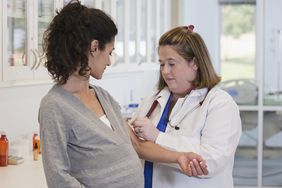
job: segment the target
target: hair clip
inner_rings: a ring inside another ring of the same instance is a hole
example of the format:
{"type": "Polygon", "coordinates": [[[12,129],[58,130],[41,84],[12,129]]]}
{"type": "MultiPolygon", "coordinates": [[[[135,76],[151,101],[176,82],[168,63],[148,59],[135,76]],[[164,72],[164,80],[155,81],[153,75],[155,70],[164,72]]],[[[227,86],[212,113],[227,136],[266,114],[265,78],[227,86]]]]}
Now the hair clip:
{"type": "Polygon", "coordinates": [[[192,33],[194,28],[194,25],[188,25],[187,27],[187,31],[192,33]]]}

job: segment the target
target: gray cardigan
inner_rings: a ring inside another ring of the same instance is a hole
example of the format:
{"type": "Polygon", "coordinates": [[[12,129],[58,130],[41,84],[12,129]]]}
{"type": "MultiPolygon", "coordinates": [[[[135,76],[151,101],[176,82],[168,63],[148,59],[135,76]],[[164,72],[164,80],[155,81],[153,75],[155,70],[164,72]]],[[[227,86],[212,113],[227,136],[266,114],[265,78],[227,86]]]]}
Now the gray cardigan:
{"type": "Polygon", "coordinates": [[[108,127],[90,110],[78,99],[59,85],[55,85],[42,100],[40,105],[39,114],[40,134],[42,145],[42,150],[43,164],[48,187],[53,188],[91,187],[104,188],[134,188],[132,187],[140,188],[144,186],[142,168],[140,161],[132,145],[127,131],[123,123],[119,105],[106,91],[99,87],[93,86],[100,102],[113,128],[113,131],[108,127]]]}

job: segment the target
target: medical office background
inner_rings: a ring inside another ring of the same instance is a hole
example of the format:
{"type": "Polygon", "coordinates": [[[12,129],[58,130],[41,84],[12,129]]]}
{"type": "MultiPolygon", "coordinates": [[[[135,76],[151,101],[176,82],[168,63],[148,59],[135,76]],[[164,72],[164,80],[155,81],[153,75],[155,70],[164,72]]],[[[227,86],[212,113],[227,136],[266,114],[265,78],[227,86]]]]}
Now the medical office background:
{"type": "MultiPolygon", "coordinates": [[[[102,80],[91,80],[92,83],[100,85],[109,91],[116,99],[120,103],[124,116],[129,116],[140,101],[154,89],[159,75],[158,67],[157,45],[158,39],[162,33],[175,26],[191,24],[195,25],[195,30],[202,35],[207,44],[216,70],[222,77],[222,82],[220,86],[232,96],[239,106],[243,127],[243,133],[236,154],[233,176],[236,187],[282,187],[282,61],[282,0],[139,0],[83,0],[84,4],[93,7],[101,8],[113,17],[119,29],[119,33],[116,39],[115,53],[112,59],[112,66],[108,68],[102,80]]],[[[42,50],[42,35],[48,24],[54,15],[56,9],[61,7],[69,1],[59,0],[2,0],[0,18],[0,131],[6,131],[11,144],[19,138],[24,138],[38,130],[37,113],[40,101],[53,84],[49,77],[40,57],[42,50]]]]}

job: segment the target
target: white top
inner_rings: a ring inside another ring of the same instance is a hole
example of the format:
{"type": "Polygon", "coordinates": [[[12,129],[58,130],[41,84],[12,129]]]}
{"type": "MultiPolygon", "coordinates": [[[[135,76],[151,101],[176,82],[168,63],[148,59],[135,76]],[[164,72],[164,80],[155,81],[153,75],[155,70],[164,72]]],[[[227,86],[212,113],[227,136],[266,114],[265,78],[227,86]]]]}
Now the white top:
{"type": "Polygon", "coordinates": [[[99,119],[111,129],[112,129],[111,123],[110,122],[105,114],[103,115],[99,118],[99,119]]]}
{"type": "MultiPolygon", "coordinates": [[[[208,176],[198,177],[189,177],[181,173],[180,168],[176,165],[163,164],[159,163],[154,163],[153,176],[153,187],[158,188],[160,187],[165,188],[177,187],[178,188],[187,187],[208,188],[233,188],[233,182],[232,174],[234,159],[234,154],[240,138],[241,132],[241,122],[238,107],[231,97],[224,91],[215,87],[209,91],[206,97],[207,88],[194,90],[184,98],[180,98],[175,105],[169,118],[172,126],[178,125],[179,131],[173,127],[167,126],[165,133],[160,133],[155,142],[166,148],[177,151],[195,152],[201,155],[207,162],[209,172],[208,176]],[[198,104],[205,98],[201,106],[198,104]]],[[[142,104],[137,112],[136,116],[141,117],[145,116],[154,100],[157,100],[159,103],[151,116],[152,122],[157,126],[160,118],[170,94],[166,87],[158,95],[154,95],[144,100],[142,104]]]]}

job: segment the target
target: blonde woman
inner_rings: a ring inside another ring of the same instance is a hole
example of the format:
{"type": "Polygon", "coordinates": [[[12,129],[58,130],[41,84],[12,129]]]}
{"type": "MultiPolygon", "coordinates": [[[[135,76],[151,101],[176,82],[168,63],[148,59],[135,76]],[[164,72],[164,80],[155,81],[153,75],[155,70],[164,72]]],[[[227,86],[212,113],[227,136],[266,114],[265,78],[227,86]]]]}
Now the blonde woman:
{"type": "MultiPolygon", "coordinates": [[[[208,188],[233,188],[233,183],[232,172],[235,152],[241,133],[241,122],[238,108],[231,96],[216,86],[221,81],[214,69],[206,46],[200,35],[193,30],[194,25],[177,27],[167,32],[160,37],[158,50],[160,67],[160,76],[158,88],[155,94],[145,99],[134,119],[132,121],[136,136],[132,135],[132,139],[135,140],[135,148],[139,154],[149,152],[146,148],[142,147],[143,139],[170,150],[180,152],[193,152],[201,155],[206,162],[209,174],[206,177],[201,174],[194,173],[195,177],[186,176],[178,170],[178,167],[155,161],[145,161],[144,167],[145,181],[145,188],[157,187],[168,188],[174,187],[181,188],[187,187],[208,188]]],[[[192,166],[201,167],[201,163],[198,165],[196,160],[191,163],[192,166]]]]}

